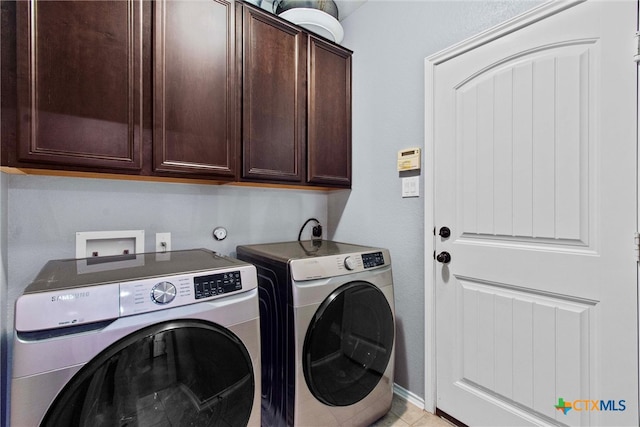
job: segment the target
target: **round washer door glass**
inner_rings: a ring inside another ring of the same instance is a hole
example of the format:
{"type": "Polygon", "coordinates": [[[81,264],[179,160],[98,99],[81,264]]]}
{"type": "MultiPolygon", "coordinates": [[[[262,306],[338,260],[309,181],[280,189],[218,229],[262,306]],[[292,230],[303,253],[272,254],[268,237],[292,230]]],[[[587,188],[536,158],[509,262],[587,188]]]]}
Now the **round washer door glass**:
{"type": "Polygon", "coordinates": [[[313,395],[323,403],[333,406],[348,406],[360,401],[374,389],[388,366],[391,356],[394,337],[394,327],[393,314],[385,296],[378,288],[367,282],[358,281],[346,284],[334,291],[321,305],[313,318],[306,335],[303,350],[303,369],[307,384],[313,395]]]}
{"type": "Polygon", "coordinates": [[[243,343],[230,331],[212,323],[195,320],[179,320],[154,325],[140,330],[116,342],[83,367],[62,390],[45,416],[42,426],[246,426],[251,413],[255,386],[251,359],[243,343]]]}

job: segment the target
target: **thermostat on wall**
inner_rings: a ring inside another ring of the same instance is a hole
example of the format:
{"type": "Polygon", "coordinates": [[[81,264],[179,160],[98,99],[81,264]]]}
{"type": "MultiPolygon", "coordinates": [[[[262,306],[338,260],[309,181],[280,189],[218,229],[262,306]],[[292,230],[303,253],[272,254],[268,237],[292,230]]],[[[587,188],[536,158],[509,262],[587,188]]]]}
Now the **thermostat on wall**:
{"type": "Polygon", "coordinates": [[[417,170],[421,168],[420,163],[420,148],[412,148],[408,149],[398,151],[397,165],[398,171],[402,171],[417,170]]]}

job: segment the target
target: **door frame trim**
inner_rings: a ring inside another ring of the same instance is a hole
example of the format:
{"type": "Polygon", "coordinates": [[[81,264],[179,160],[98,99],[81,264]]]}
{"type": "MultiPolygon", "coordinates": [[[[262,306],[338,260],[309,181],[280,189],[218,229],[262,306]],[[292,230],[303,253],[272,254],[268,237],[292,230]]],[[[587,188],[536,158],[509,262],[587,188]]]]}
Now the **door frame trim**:
{"type": "Polygon", "coordinates": [[[434,119],[434,106],[435,67],[440,64],[478,47],[581,3],[587,0],[570,0],[566,1],[548,0],[548,1],[489,29],[425,58],[425,128],[424,155],[425,175],[424,220],[425,292],[424,309],[425,317],[424,321],[425,339],[425,367],[424,376],[425,380],[424,405],[425,410],[432,413],[436,413],[437,401],[436,380],[437,376],[436,357],[436,336],[435,259],[435,232],[436,226],[434,218],[435,200],[434,196],[435,184],[434,168],[435,164],[434,137],[433,131],[434,119]]]}

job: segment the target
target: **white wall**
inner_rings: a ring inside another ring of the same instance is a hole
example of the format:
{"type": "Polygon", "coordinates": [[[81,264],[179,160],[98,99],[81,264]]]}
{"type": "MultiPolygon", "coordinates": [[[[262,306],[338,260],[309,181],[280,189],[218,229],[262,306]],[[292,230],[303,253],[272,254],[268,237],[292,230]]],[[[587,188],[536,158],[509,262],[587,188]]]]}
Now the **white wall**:
{"type": "MultiPolygon", "coordinates": [[[[327,196],[325,192],[266,189],[209,185],[174,184],[112,180],[8,175],[8,259],[9,303],[16,299],[48,259],[75,258],[75,231],[145,229],[145,251],[154,251],[156,232],[171,232],[173,250],[204,247],[226,255],[234,255],[236,245],[297,239],[299,229],[307,218],[315,217],[326,224],[327,210],[327,196]],[[211,234],[216,225],[228,229],[228,237],[222,241],[216,241],[211,234]]],[[[305,236],[309,238],[311,229],[307,227],[305,236]]]]}
{"type": "MultiPolygon", "coordinates": [[[[389,248],[392,255],[397,323],[396,383],[419,397],[424,399],[424,261],[431,262],[432,254],[424,254],[424,210],[422,198],[401,199],[401,182],[396,167],[397,150],[424,146],[424,58],[434,53],[537,5],[539,1],[392,1],[370,0],[342,21],[345,32],[344,46],[353,49],[353,191],[338,193],[329,195],[329,217],[331,237],[337,240],[389,248]]],[[[424,194],[424,171],[422,171],[420,191],[424,194]]]]}

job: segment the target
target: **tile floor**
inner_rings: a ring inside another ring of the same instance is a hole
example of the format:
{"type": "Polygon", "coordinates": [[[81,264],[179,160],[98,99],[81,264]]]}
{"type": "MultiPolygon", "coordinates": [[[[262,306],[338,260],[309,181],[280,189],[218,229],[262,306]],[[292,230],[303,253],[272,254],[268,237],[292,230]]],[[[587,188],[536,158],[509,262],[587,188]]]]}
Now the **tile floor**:
{"type": "Polygon", "coordinates": [[[396,395],[394,395],[390,412],[386,415],[374,423],[371,427],[405,427],[409,426],[432,427],[451,427],[454,425],[435,415],[421,409],[396,395]]]}

